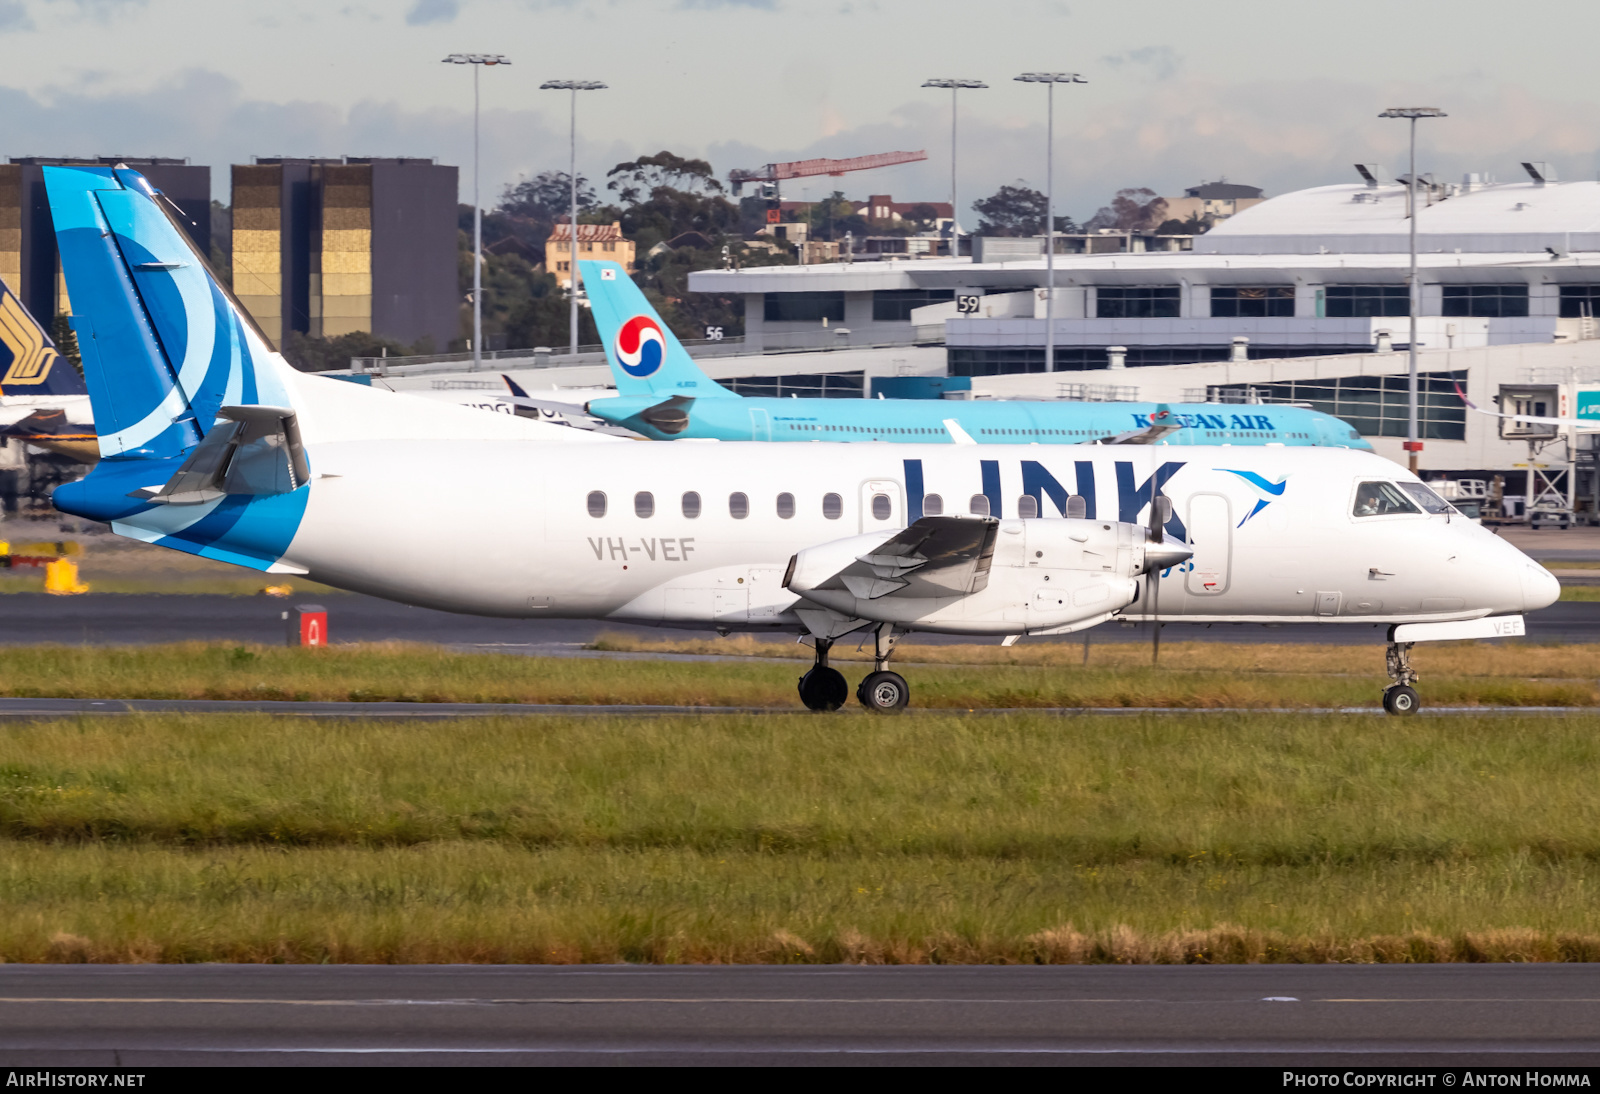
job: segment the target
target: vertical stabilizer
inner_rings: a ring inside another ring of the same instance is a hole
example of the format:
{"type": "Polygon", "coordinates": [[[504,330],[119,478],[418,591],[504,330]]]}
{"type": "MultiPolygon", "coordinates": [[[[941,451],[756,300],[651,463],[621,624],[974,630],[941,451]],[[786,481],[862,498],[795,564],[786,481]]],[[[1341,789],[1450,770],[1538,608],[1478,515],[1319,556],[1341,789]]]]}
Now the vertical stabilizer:
{"type": "Polygon", "coordinates": [[[712,380],[698,367],[619,263],[581,260],[579,267],[599,334],[620,395],[674,395],[697,398],[737,396],[712,380]]]}
{"type": "Polygon", "coordinates": [[[4,282],[0,282],[0,396],[80,396],[87,393],[83,381],[71,362],[62,356],[51,338],[4,282]]]}
{"type": "Polygon", "coordinates": [[[279,369],[285,367],[247,313],[213,277],[203,257],[173,219],[171,205],[138,173],[125,168],[46,166],[44,174],[68,291],[76,313],[72,319],[103,456],[171,457],[192,448],[217,423],[222,406],[289,404],[279,369]]]}

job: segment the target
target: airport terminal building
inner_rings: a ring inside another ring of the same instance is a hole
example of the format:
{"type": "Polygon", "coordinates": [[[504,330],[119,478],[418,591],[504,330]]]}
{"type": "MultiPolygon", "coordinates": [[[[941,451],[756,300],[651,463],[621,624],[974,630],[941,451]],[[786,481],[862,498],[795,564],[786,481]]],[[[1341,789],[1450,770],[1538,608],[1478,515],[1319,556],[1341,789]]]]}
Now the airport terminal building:
{"type": "MultiPolygon", "coordinates": [[[[1055,256],[1055,369],[1065,371],[1208,361],[1367,352],[1379,347],[1404,348],[1407,335],[1408,205],[1406,187],[1366,167],[1362,181],[1289,193],[1246,209],[1195,240],[1193,250],[1055,256]]],[[[1045,266],[1041,240],[1006,240],[1007,248],[977,247],[981,261],[945,258],[698,272],[689,278],[692,290],[745,295],[747,345],[765,350],[923,341],[945,343],[952,376],[985,376],[1045,371],[1045,266]]],[[[1420,345],[1433,350],[1592,337],[1600,288],[1600,182],[1556,183],[1543,164],[1528,164],[1523,178],[1504,184],[1469,175],[1461,184],[1419,186],[1417,216],[1421,302],[1420,345]]]]}

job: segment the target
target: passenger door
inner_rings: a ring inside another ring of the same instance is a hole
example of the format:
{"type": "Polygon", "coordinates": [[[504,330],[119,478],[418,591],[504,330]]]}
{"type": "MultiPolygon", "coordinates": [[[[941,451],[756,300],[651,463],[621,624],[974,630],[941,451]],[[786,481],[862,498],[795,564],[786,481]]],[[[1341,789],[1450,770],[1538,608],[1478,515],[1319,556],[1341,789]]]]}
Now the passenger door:
{"type": "Polygon", "coordinates": [[[767,409],[750,409],[750,416],[752,435],[752,439],[756,441],[771,441],[770,424],[770,419],[767,409]]]}
{"type": "Polygon", "coordinates": [[[1231,581],[1231,553],[1233,525],[1229,498],[1219,494],[1198,494],[1190,497],[1186,522],[1194,552],[1191,561],[1192,565],[1185,577],[1185,589],[1188,594],[1202,597],[1220,595],[1227,592],[1231,581]]]}

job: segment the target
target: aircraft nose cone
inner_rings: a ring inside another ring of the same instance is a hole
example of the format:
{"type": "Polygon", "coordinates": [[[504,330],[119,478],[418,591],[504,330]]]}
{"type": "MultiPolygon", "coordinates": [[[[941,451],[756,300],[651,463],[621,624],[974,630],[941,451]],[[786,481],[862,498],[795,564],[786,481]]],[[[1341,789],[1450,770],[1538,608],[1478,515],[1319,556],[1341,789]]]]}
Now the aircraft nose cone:
{"type": "Polygon", "coordinates": [[[1545,567],[1528,560],[1524,565],[1522,573],[1522,584],[1524,605],[1523,611],[1531,611],[1538,610],[1553,604],[1559,599],[1561,590],[1559,580],[1545,567]]]}
{"type": "Polygon", "coordinates": [[[1167,539],[1160,542],[1147,542],[1145,548],[1145,564],[1142,573],[1165,569],[1183,562],[1191,558],[1194,552],[1190,545],[1171,539],[1167,539]]]}

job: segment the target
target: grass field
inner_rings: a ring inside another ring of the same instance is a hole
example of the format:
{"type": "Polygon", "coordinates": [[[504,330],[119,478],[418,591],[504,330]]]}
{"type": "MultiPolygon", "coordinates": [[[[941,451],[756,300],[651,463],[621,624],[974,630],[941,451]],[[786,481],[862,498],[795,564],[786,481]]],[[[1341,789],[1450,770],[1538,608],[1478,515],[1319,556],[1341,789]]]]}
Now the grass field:
{"type": "MultiPolygon", "coordinates": [[[[310,650],[192,643],[114,647],[0,647],[0,696],[41,697],[451,701],[797,707],[795,683],[810,650],[794,643],[751,640],[648,642],[612,637],[602,647],[730,655],[693,664],[667,661],[528,657],[459,652],[423,645],[349,645],[310,650]]],[[[1024,643],[1014,646],[905,646],[896,663],[912,683],[914,705],[927,709],[1178,706],[1299,708],[1376,706],[1384,684],[1381,647],[1274,646],[1168,643],[1159,668],[1150,667],[1148,647],[1130,642],[1092,647],[1087,668],[1079,643],[1024,643]]],[[[1600,703],[1593,646],[1492,646],[1468,643],[1421,647],[1414,653],[1426,702],[1437,705],[1592,706],[1600,703]]],[[[861,654],[839,647],[838,661],[861,654]]],[[[852,680],[862,674],[860,665],[848,668],[852,680]]]]}
{"type": "Polygon", "coordinates": [[[9,961],[1287,961],[1600,960],[1600,799],[1592,792],[1600,753],[1600,716],[1416,719],[1289,715],[967,716],[928,713],[899,717],[781,715],[659,718],[512,718],[412,724],[154,716],[10,726],[0,738],[0,958],[9,961]]]}

